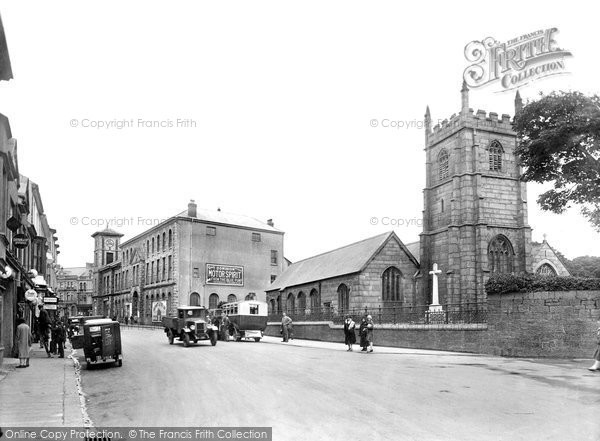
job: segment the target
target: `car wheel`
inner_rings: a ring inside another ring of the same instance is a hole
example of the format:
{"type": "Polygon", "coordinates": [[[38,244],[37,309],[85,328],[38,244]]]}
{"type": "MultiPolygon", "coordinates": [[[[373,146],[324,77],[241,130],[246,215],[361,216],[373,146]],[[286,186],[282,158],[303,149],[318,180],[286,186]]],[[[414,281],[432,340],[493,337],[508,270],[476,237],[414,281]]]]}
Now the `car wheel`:
{"type": "Polygon", "coordinates": [[[174,343],[174,337],[173,332],[169,329],[167,333],[168,340],[171,345],[174,343]]]}
{"type": "Polygon", "coordinates": [[[257,337],[254,338],[255,342],[260,342],[261,338],[257,337]]]}
{"type": "Polygon", "coordinates": [[[213,331],[210,336],[211,345],[214,346],[217,344],[217,336],[213,331]]]}
{"type": "Polygon", "coordinates": [[[188,347],[190,344],[190,339],[188,334],[186,333],[184,333],[182,338],[184,347],[188,347]]]}

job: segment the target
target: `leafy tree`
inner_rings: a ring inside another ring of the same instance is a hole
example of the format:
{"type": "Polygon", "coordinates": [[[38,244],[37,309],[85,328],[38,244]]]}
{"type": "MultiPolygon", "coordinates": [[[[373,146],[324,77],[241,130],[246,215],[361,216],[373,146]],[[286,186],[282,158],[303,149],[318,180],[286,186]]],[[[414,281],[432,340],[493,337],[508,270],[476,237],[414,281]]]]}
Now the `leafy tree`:
{"type": "Polygon", "coordinates": [[[517,113],[513,126],[518,135],[519,143],[516,152],[525,170],[521,179],[540,183],[553,182],[553,188],[540,195],[537,201],[543,210],[561,213],[574,204],[579,206],[583,215],[587,218],[595,229],[600,233],[600,99],[597,95],[587,96],[579,92],[561,92],[552,93],[528,104],[517,113]]]}

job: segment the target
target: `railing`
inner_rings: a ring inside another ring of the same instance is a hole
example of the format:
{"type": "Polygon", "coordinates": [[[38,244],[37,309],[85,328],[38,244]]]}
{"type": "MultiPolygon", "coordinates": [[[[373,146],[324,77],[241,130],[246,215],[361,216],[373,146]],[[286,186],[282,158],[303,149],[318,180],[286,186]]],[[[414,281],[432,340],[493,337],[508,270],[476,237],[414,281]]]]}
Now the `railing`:
{"type": "MultiPolygon", "coordinates": [[[[374,322],[378,324],[462,324],[487,323],[487,305],[483,303],[466,303],[464,304],[455,304],[441,305],[440,310],[430,310],[429,305],[407,306],[387,306],[372,308],[361,308],[337,309],[330,307],[324,307],[301,310],[297,308],[285,311],[287,315],[291,317],[294,322],[305,321],[331,321],[340,325],[348,314],[357,322],[363,317],[371,315],[374,322]]],[[[281,322],[283,313],[269,313],[268,322],[281,322]]]]}

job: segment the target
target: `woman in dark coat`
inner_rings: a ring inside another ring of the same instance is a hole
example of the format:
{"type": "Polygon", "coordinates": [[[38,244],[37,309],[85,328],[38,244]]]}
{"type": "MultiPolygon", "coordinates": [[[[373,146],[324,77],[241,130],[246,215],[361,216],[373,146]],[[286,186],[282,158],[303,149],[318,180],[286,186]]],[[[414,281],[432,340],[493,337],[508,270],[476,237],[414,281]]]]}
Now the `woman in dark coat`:
{"type": "Polygon", "coordinates": [[[367,335],[367,326],[366,317],[363,317],[360,324],[359,328],[360,340],[361,351],[367,351],[368,344],[366,339],[367,335]]]}
{"type": "Polygon", "coordinates": [[[345,344],[349,346],[347,351],[353,351],[352,345],[356,343],[355,327],[355,323],[352,319],[351,316],[347,316],[344,322],[345,344]]]}

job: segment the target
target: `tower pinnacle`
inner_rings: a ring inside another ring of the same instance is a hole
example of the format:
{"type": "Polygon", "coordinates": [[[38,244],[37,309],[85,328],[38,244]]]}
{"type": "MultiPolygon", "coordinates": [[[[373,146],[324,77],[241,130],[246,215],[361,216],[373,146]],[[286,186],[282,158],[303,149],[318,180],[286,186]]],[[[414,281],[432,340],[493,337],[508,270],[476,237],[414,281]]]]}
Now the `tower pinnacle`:
{"type": "Polygon", "coordinates": [[[523,109],[523,105],[521,97],[519,91],[517,90],[515,97],[515,102],[514,100],[515,108],[515,115],[520,112],[523,109]]]}
{"type": "Polygon", "coordinates": [[[469,90],[466,82],[463,78],[463,81],[461,91],[461,113],[465,114],[468,113],[469,109],[469,90]]]}

